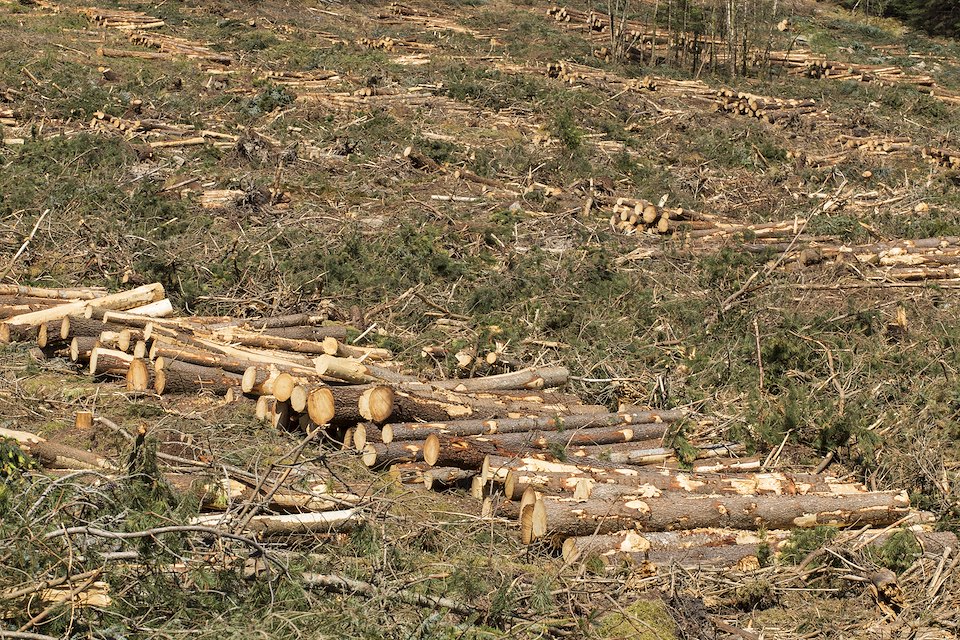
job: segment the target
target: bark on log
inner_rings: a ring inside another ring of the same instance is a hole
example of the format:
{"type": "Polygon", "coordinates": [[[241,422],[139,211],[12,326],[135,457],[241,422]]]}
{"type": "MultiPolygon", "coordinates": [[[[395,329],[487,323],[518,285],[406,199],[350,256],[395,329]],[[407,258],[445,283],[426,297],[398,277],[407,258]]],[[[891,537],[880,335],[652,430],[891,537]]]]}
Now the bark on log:
{"type": "Polygon", "coordinates": [[[367,365],[353,359],[341,358],[324,354],[314,359],[317,373],[352,384],[359,384],[387,382],[391,383],[420,382],[417,378],[395,372],[385,368],[372,365],[367,365]]]}
{"type": "Polygon", "coordinates": [[[235,387],[239,388],[242,376],[234,373],[226,372],[221,369],[205,367],[188,363],[159,359],[155,364],[155,375],[154,388],[158,395],[171,394],[195,394],[205,391],[221,396],[225,394],[228,388],[235,387]]]}
{"type": "Polygon", "coordinates": [[[99,455],[54,442],[28,432],[0,428],[0,438],[10,438],[14,440],[31,455],[37,458],[43,466],[55,468],[78,469],[106,469],[113,470],[117,468],[113,463],[99,455]]]}
{"type": "Polygon", "coordinates": [[[89,361],[91,357],[93,349],[99,345],[96,337],[78,337],[71,340],[70,353],[71,361],[80,363],[89,361]]]}
{"type": "Polygon", "coordinates": [[[367,467],[376,468],[382,468],[392,464],[406,462],[423,462],[425,442],[406,441],[388,444],[367,442],[362,455],[362,461],[367,467]]]}
{"type": "Polygon", "coordinates": [[[244,319],[238,323],[240,328],[255,331],[261,331],[280,328],[303,327],[310,327],[335,332],[340,332],[345,338],[346,332],[346,327],[337,325],[319,326],[327,320],[326,316],[303,313],[263,318],[244,319]]]}
{"type": "Polygon", "coordinates": [[[65,320],[58,320],[44,323],[38,327],[37,340],[37,345],[42,349],[52,346],[62,344],[68,342],[61,334],[62,330],[62,324],[65,320]]]}
{"type": "MultiPolygon", "coordinates": [[[[244,530],[267,535],[340,532],[348,531],[360,523],[359,512],[355,508],[336,511],[280,515],[269,515],[255,516],[245,525],[244,530]]],[[[191,520],[191,524],[228,529],[232,530],[236,525],[236,516],[229,514],[219,515],[199,516],[191,520]]]]}
{"type": "Polygon", "coordinates": [[[513,433],[472,436],[469,440],[473,442],[490,442],[496,444],[499,448],[519,453],[524,451],[539,450],[548,450],[558,447],[596,445],[644,440],[662,437],[669,426],[665,423],[646,423],[615,427],[602,427],[560,431],[537,431],[526,433],[513,433]]]}
{"type": "MultiPolygon", "coordinates": [[[[81,300],[18,316],[5,320],[0,326],[6,328],[8,336],[11,331],[19,331],[28,328],[35,328],[44,323],[62,319],[71,315],[81,315],[85,312],[86,308],[94,303],[99,307],[109,309],[128,309],[164,298],[164,291],[161,284],[155,283],[124,292],[109,295],[91,300],[81,300]]],[[[0,340],[4,337],[4,332],[0,331],[0,340]]]]}
{"type": "Polygon", "coordinates": [[[74,337],[99,337],[104,331],[117,331],[122,329],[121,325],[110,324],[94,319],[89,319],[81,315],[66,316],[60,320],[60,338],[64,340],[72,339],[74,337]]]}
{"type": "Polygon", "coordinates": [[[887,526],[909,514],[909,499],[904,492],[877,492],[847,495],[743,496],[700,496],[663,492],[660,496],[613,501],[593,500],[578,502],[570,498],[543,496],[544,514],[542,528],[550,534],[563,537],[588,535],[634,529],[648,531],[721,527],[740,529],[786,529],[814,527],[820,525],[843,526],[887,526]]]}
{"type": "Polygon", "coordinates": [[[130,363],[133,359],[132,355],[120,351],[107,349],[100,347],[94,347],[91,351],[89,369],[90,375],[96,378],[103,377],[107,377],[121,379],[125,379],[130,363]]]}
{"type": "Polygon", "coordinates": [[[543,368],[530,368],[508,373],[480,378],[464,379],[455,379],[431,382],[431,385],[439,389],[445,389],[468,392],[478,392],[496,390],[507,390],[526,389],[535,390],[564,386],[569,378],[569,371],[562,367],[545,367],[543,368]]]}
{"type": "Polygon", "coordinates": [[[460,469],[455,467],[432,467],[423,473],[423,483],[425,488],[429,490],[436,490],[455,487],[459,486],[466,482],[470,481],[475,477],[476,472],[469,470],[460,469]]]}
{"type": "MultiPolygon", "coordinates": [[[[580,414],[555,417],[534,417],[423,423],[410,422],[384,425],[384,431],[388,433],[389,440],[422,439],[431,433],[460,437],[487,435],[528,434],[535,431],[563,433],[567,438],[554,438],[558,442],[567,442],[578,430],[633,426],[638,433],[653,434],[630,438],[628,440],[659,438],[666,432],[667,424],[656,412],[633,413],[580,414]]],[[[586,439],[569,441],[569,445],[573,446],[586,439]]],[[[666,418],[673,418],[675,414],[665,413],[666,418]]]]}
{"type": "Polygon", "coordinates": [[[25,296],[50,299],[56,301],[67,301],[90,300],[107,295],[106,291],[100,288],[49,288],[4,284],[0,286],[0,295],[7,296],[25,296]]]}

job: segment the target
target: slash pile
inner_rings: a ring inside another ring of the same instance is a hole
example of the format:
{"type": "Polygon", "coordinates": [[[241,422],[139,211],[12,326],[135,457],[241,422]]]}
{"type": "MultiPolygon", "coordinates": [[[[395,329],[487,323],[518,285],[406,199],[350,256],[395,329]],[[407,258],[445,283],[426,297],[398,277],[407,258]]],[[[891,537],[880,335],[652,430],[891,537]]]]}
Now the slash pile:
{"type": "MultiPolygon", "coordinates": [[[[760,544],[776,549],[792,529],[823,525],[864,528],[910,525],[923,538],[930,516],[913,510],[904,491],[868,491],[862,485],[819,474],[769,471],[758,458],[736,457],[745,448],[737,443],[698,441],[684,448],[685,470],[673,446],[682,427],[709,425],[710,421],[681,409],[661,410],[622,405],[616,413],[561,390],[570,375],[563,367],[522,368],[480,378],[423,380],[403,372],[387,349],[351,344],[346,339],[348,327],[330,322],[327,312],[254,319],[222,317],[176,317],[161,285],[153,284],[110,295],[99,289],[48,289],[0,286],[0,338],[5,342],[34,340],[45,355],[64,355],[86,366],[95,380],[122,380],[133,399],[152,391],[161,396],[208,393],[239,401],[243,397],[257,397],[257,416],[280,429],[304,432],[357,455],[367,467],[390,470],[399,481],[439,489],[462,486],[483,502],[483,515],[518,520],[523,542],[556,544],[570,558],[594,553],[605,559],[726,565],[756,562],[760,544]]],[[[340,530],[359,517],[362,498],[325,489],[280,488],[281,478],[268,496],[270,502],[295,513],[249,518],[242,526],[261,533],[340,530]]],[[[12,437],[49,465],[117,470],[117,465],[99,455],[67,447],[24,432],[6,430],[0,436],[12,437]]],[[[166,474],[170,485],[184,491],[201,491],[201,505],[214,510],[233,498],[256,495],[261,488],[231,480],[198,484],[195,478],[166,474]]],[[[218,514],[198,519],[204,526],[238,526],[218,514]]],[[[89,424],[91,415],[76,416],[89,424]]]]}

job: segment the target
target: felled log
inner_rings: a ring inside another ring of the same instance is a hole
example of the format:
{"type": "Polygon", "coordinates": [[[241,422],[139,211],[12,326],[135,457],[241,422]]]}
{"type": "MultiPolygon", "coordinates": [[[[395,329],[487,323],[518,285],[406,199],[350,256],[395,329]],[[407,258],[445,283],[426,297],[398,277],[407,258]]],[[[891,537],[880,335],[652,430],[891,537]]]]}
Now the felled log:
{"type": "Polygon", "coordinates": [[[383,425],[386,441],[423,439],[432,433],[449,436],[464,437],[481,435],[528,434],[535,431],[564,433],[567,437],[554,440],[570,446],[591,441],[579,438],[569,439],[575,430],[608,427],[626,427],[635,424],[643,434],[652,433],[656,435],[644,436],[636,439],[659,438],[664,434],[668,423],[680,418],[683,414],[678,411],[650,412],[637,413],[580,414],[557,417],[533,417],[427,423],[400,423],[383,425]],[[653,428],[647,425],[660,425],[653,428]]]}
{"type": "Polygon", "coordinates": [[[544,367],[542,368],[529,368],[508,373],[485,377],[465,379],[455,379],[430,382],[431,386],[441,389],[447,389],[464,392],[476,392],[498,390],[530,389],[534,390],[564,386],[569,378],[569,371],[562,367],[544,367]]]}
{"type": "Polygon", "coordinates": [[[154,389],[158,395],[171,394],[194,394],[206,391],[222,396],[231,387],[239,388],[242,379],[241,375],[224,371],[220,369],[207,367],[161,358],[155,361],[155,370],[154,389]]]}
{"type": "Polygon", "coordinates": [[[7,296],[24,296],[50,299],[56,301],[71,301],[90,300],[106,296],[107,291],[99,287],[79,288],[48,288],[7,284],[0,284],[0,295],[7,296]]]}
{"type": "Polygon", "coordinates": [[[126,374],[126,390],[133,392],[144,392],[153,389],[155,385],[153,364],[148,359],[134,357],[131,361],[126,374]]]}
{"type": "Polygon", "coordinates": [[[44,323],[62,319],[71,315],[83,315],[84,311],[95,302],[96,306],[107,309],[128,309],[159,300],[164,297],[163,285],[156,283],[134,289],[89,300],[80,300],[17,316],[6,320],[0,323],[0,343],[8,343],[13,338],[19,338],[44,323]]]}
{"type": "MultiPolygon", "coordinates": [[[[359,510],[351,509],[313,513],[306,513],[279,515],[261,515],[252,517],[244,526],[244,530],[269,535],[308,533],[320,533],[348,531],[360,523],[359,510]]],[[[237,516],[230,514],[201,516],[191,520],[191,524],[220,528],[231,529],[237,524],[237,516]]]]}
{"type": "Polygon", "coordinates": [[[423,473],[423,483],[425,488],[429,490],[437,490],[445,488],[450,488],[458,486],[470,480],[476,475],[474,471],[461,469],[454,467],[431,467],[423,473]]]}
{"type": "Polygon", "coordinates": [[[909,514],[909,499],[904,492],[873,492],[838,496],[834,495],[700,496],[664,492],[657,497],[640,497],[624,500],[590,500],[578,502],[570,498],[544,496],[541,501],[544,505],[542,521],[537,522],[537,528],[562,537],[579,536],[635,529],[646,531],[722,527],[737,529],[786,529],[814,527],[820,525],[843,526],[887,526],[909,514]]]}
{"type": "Polygon", "coordinates": [[[425,442],[409,441],[387,444],[366,442],[361,458],[365,466],[373,468],[382,468],[392,464],[404,462],[423,462],[425,442]]]}
{"type": "Polygon", "coordinates": [[[101,456],[72,447],[54,442],[28,432],[0,428],[0,438],[10,438],[14,440],[28,453],[37,458],[42,465],[55,468],[78,469],[117,469],[114,464],[101,456]]]}
{"type": "Polygon", "coordinates": [[[133,356],[124,352],[100,347],[95,347],[91,350],[89,362],[89,369],[90,375],[96,378],[106,377],[120,379],[125,379],[128,368],[133,359],[133,356]]]}
{"type": "Polygon", "coordinates": [[[70,344],[70,357],[71,361],[79,363],[88,362],[91,357],[93,349],[99,345],[96,337],[77,337],[72,340],[70,344]]]}
{"type": "Polygon", "coordinates": [[[323,375],[352,384],[359,384],[385,382],[397,383],[412,382],[420,382],[416,377],[402,374],[377,366],[365,364],[359,361],[348,358],[342,358],[325,354],[314,359],[316,370],[319,374],[323,375]]]}
{"type": "Polygon", "coordinates": [[[42,349],[67,342],[67,340],[61,336],[61,328],[64,320],[57,320],[44,323],[38,327],[37,336],[37,345],[42,349]]]}
{"type": "Polygon", "coordinates": [[[60,339],[67,340],[81,336],[93,336],[98,337],[105,331],[123,329],[118,325],[107,323],[94,319],[90,319],[78,314],[60,319],[60,339]]]}

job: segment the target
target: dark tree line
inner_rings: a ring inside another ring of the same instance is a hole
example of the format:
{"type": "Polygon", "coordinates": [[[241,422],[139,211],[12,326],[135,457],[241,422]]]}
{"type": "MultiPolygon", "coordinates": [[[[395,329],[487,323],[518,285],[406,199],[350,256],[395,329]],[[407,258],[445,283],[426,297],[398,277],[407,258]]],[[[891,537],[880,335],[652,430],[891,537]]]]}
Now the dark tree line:
{"type": "Polygon", "coordinates": [[[936,35],[960,36],[960,1],[956,0],[887,0],[885,10],[887,16],[900,18],[916,27],[936,35]]]}

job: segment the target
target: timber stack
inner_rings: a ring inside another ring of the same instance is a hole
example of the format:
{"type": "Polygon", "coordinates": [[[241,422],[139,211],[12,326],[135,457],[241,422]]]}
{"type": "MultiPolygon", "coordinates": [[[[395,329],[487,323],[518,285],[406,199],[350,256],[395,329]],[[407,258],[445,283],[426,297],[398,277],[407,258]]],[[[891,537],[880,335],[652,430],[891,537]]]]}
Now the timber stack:
{"type": "MultiPolygon", "coordinates": [[[[342,450],[351,451],[369,468],[389,471],[399,481],[437,490],[464,488],[481,501],[484,517],[515,522],[525,543],[554,546],[570,559],[593,554],[608,562],[675,562],[729,566],[756,561],[762,544],[775,550],[792,529],[824,525],[862,529],[907,525],[939,544],[926,530],[929,517],[912,509],[904,491],[868,491],[863,485],[817,473],[780,471],[745,453],[743,444],[695,439],[678,458],[677,433],[711,432],[712,420],[687,411],[621,405],[617,411],[584,402],[563,389],[570,375],[563,367],[522,367],[512,358],[502,358],[506,372],[476,378],[425,380],[405,373],[387,349],[347,342],[348,326],[332,323],[327,312],[252,319],[224,317],[176,317],[160,283],[111,294],[98,288],[54,289],[0,285],[0,338],[5,342],[34,340],[44,355],[61,355],[85,366],[95,380],[121,382],[132,397],[213,394],[232,401],[256,397],[256,416],[276,428],[313,435],[342,450]]],[[[312,489],[281,489],[267,496],[275,504],[298,513],[237,521],[220,514],[201,516],[197,523],[253,530],[261,534],[341,530],[357,520],[358,493],[336,493],[318,485],[312,489]]],[[[98,468],[108,475],[118,469],[112,461],[26,433],[6,430],[0,436],[13,438],[50,467],[98,468]]],[[[197,484],[196,479],[168,474],[170,486],[185,492],[201,492],[201,502],[208,510],[256,495],[259,488],[242,479],[197,484]]],[[[79,411],[76,423],[91,424],[93,416],[79,411]]],[[[916,255],[922,245],[902,248],[905,255],[916,255]]]]}
{"type": "Polygon", "coordinates": [[[764,120],[772,124],[798,116],[813,115],[826,116],[826,112],[819,110],[815,100],[781,99],[756,95],[725,89],[717,92],[715,107],[716,111],[738,114],[764,120]]]}

